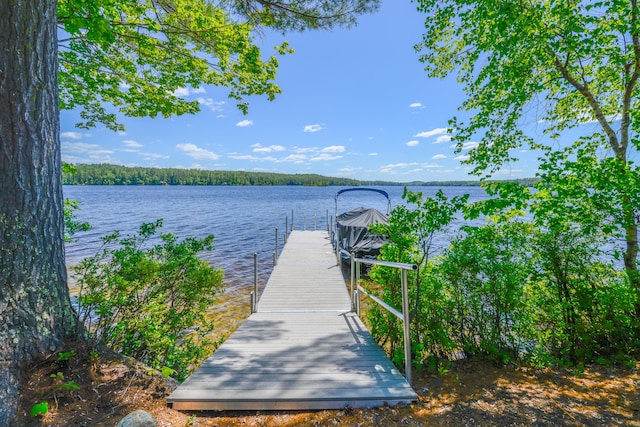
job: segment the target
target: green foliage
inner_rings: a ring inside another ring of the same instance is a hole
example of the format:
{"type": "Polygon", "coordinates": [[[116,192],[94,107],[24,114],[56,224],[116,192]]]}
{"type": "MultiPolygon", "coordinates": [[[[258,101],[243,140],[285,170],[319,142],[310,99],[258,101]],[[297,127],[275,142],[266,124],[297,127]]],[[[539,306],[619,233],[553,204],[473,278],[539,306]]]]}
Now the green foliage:
{"type": "Polygon", "coordinates": [[[76,354],[75,350],[71,350],[67,352],[60,352],[58,355],[57,361],[67,361],[76,356],[76,354]]]}
{"type": "Polygon", "coordinates": [[[84,260],[74,268],[80,288],[78,299],[80,317],[95,339],[124,354],[135,358],[157,369],[172,369],[178,379],[183,379],[194,365],[210,354],[212,343],[205,337],[213,328],[213,322],[207,319],[206,313],[215,302],[215,296],[223,289],[222,271],[211,267],[197,256],[200,251],[212,249],[213,235],[203,239],[187,238],[179,242],[174,234],[158,234],[162,221],[158,220],[153,223],[144,223],[137,234],[122,238],[117,232],[103,238],[104,245],[96,255],[84,260]]]}
{"type": "Polygon", "coordinates": [[[537,351],[543,350],[557,359],[574,362],[595,360],[599,357],[605,357],[632,352],[639,343],[633,332],[637,325],[634,310],[637,297],[625,274],[615,270],[610,263],[603,262],[598,248],[602,243],[592,236],[569,229],[560,231],[551,229],[544,232],[537,232],[532,241],[534,271],[525,290],[532,326],[528,331],[528,338],[538,345],[537,351]]]}
{"type": "MultiPolygon", "coordinates": [[[[73,242],[72,236],[79,231],[87,231],[91,228],[89,223],[87,222],[82,223],[78,222],[74,212],[79,208],[79,201],[75,201],[65,198],[64,201],[63,211],[64,219],[64,238],[65,242],[73,242]]],[[[62,167],[62,171],[65,176],[78,174],[76,167],[68,163],[63,162],[62,167]]]]}
{"type": "Polygon", "coordinates": [[[64,379],[64,375],[62,372],[58,371],[58,372],[50,374],[50,378],[58,382],[62,382],[64,379]]]}
{"type": "MultiPolygon", "coordinates": [[[[461,107],[472,116],[467,121],[452,119],[450,123],[458,151],[469,141],[479,141],[477,148],[470,150],[468,163],[475,166],[474,173],[489,178],[515,159],[515,154],[520,148],[539,150],[541,163],[537,191],[530,194],[503,186],[502,204],[509,200],[517,210],[528,203],[528,195],[538,224],[556,222],[578,225],[580,233],[608,235],[625,239],[623,259],[628,278],[636,293],[640,295],[640,274],[638,270],[638,243],[640,172],[633,161],[640,147],[640,118],[638,106],[638,80],[640,76],[640,38],[638,34],[640,19],[635,2],[608,0],[593,2],[568,1],[534,2],[482,0],[418,0],[418,9],[429,15],[422,42],[417,46],[430,76],[442,78],[456,73],[468,97],[461,107]],[[542,130],[546,137],[527,134],[527,123],[537,123],[536,132],[542,130]]],[[[640,302],[635,307],[636,315],[640,315],[640,302]]]]}
{"type": "MultiPolygon", "coordinates": [[[[442,307],[437,303],[442,300],[444,290],[438,280],[433,280],[433,263],[430,259],[433,251],[433,240],[437,233],[441,233],[462,209],[468,196],[457,196],[449,200],[440,189],[433,198],[424,198],[422,193],[405,190],[403,196],[407,203],[398,206],[392,211],[388,225],[374,226],[374,231],[389,236],[389,242],[381,248],[380,258],[389,261],[416,264],[419,270],[408,272],[410,311],[410,316],[412,327],[412,343],[413,351],[419,359],[425,356],[423,348],[437,349],[439,355],[446,354],[451,348],[447,332],[441,328],[442,307]]],[[[404,356],[401,345],[403,333],[398,318],[378,307],[374,307],[369,313],[373,333],[383,345],[388,347],[396,362],[401,362],[404,356]]],[[[402,306],[402,296],[400,286],[400,274],[398,270],[385,267],[373,266],[369,274],[372,280],[382,286],[381,295],[384,301],[397,308],[402,306]]]]}
{"type": "MultiPolygon", "coordinates": [[[[105,106],[110,105],[122,114],[133,117],[161,115],[165,117],[200,111],[198,100],[189,101],[179,96],[178,91],[188,87],[197,88],[203,85],[221,86],[229,89],[229,96],[244,113],[248,112],[246,98],[252,95],[264,95],[271,101],[281,90],[275,83],[278,60],[275,56],[264,57],[252,35],[258,27],[269,26],[281,30],[302,30],[354,24],[357,14],[372,12],[377,9],[379,0],[344,0],[333,2],[299,1],[290,4],[264,1],[232,1],[212,2],[205,0],[140,1],[112,0],[65,0],[58,2],[58,19],[62,34],[59,49],[59,64],[60,104],[63,109],[81,108],[81,127],[88,128],[101,123],[114,130],[122,130],[115,114],[105,106]]],[[[280,55],[294,52],[286,41],[274,49],[280,55]]]]}
{"type": "Polygon", "coordinates": [[[48,411],[49,409],[48,402],[42,402],[37,404],[36,404],[31,408],[30,412],[31,416],[36,417],[34,416],[45,415],[48,411]]]}
{"type": "MultiPolygon", "coordinates": [[[[464,205],[465,199],[447,201],[442,193],[424,201],[416,194],[405,194],[413,206],[394,209],[387,229],[391,241],[381,249],[381,259],[419,264],[418,272],[410,272],[411,334],[413,360],[433,370],[439,366],[438,361],[458,355],[487,357],[500,363],[523,361],[539,366],[558,364],[574,365],[587,362],[609,360],[637,352],[640,343],[636,332],[640,326],[634,309],[638,304],[638,297],[625,272],[617,271],[602,249],[609,244],[608,235],[594,223],[569,216],[565,220],[558,214],[562,208],[532,206],[533,222],[521,218],[531,196],[528,189],[510,183],[490,185],[488,190],[500,197],[472,205],[464,205]],[[463,226],[447,248],[435,257],[429,255],[435,232],[443,229],[457,211],[464,209],[469,216],[492,213],[484,226],[463,226]]],[[[402,330],[399,320],[375,305],[368,313],[373,334],[388,351],[395,363],[402,364],[402,330]]],[[[401,307],[400,279],[398,271],[374,265],[370,273],[371,283],[365,285],[394,307],[401,307]]],[[[547,194],[537,194],[539,201],[547,194]]]]}
{"type": "Polygon", "coordinates": [[[357,186],[361,183],[356,180],[345,178],[335,178],[312,174],[284,174],[237,171],[220,171],[185,169],[133,167],[104,164],[76,164],[77,174],[64,174],[63,179],[64,184],[81,185],[294,185],[321,186],[336,185],[357,186]]]}
{"type": "Polygon", "coordinates": [[[501,225],[492,224],[482,227],[464,227],[464,234],[456,239],[445,253],[437,269],[451,299],[450,310],[446,317],[451,335],[459,348],[465,351],[466,355],[483,354],[504,363],[516,358],[519,350],[524,345],[520,329],[526,321],[523,291],[529,272],[529,251],[530,223],[512,222],[501,225]]]}
{"type": "Polygon", "coordinates": [[[61,384],[56,388],[66,391],[78,390],[81,388],[73,381],[69,381],[66,383],[61,384]]]}
{"type": "Polygon", "coordinates": [[[161,374],[162,372],[163,377],[167,378],[175,374],[176,372],[175,370],[165,366],[164,365],[161,369],[161,374]]]}
{"type": "Polygon", "coordinates": [[[64,218],[64,232],[65,230],[64,238],[65,242],[72,242],[73,240],[72,236],[79,231],[86,231],[90,230],[91,226],[88,222],[78,222],[76,217],[75,212],[79,207],[80,202],[68,199],[64,199],[64,206],[63,210],[64,218]]]}

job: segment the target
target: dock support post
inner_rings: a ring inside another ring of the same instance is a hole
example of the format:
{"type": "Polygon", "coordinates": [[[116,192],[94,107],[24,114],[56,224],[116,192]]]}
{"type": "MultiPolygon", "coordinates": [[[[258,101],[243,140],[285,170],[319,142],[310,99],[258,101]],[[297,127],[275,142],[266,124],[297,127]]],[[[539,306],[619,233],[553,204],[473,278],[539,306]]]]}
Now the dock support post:
{"type": "Polygon", "coordinates": [[[252,314],[256,312],[255,307],[255,297],[256,297],[254,292],[252,291],[250,294],[250,298],[251,312],[252,314]]]}
{"type": "Polygon", "coordinates": [[[401,277],[402,293],[402,305],[404,329],[404,339],[405,361],[405,376],[410,385],[412,380],[411,353],[410,330],[409,302],[408,297],[407,270],[402,269],[401,277]]]}
{"type": "Polygon", "coordinates": [[[288,216],[286,216],[285,219],[285,226],[284,241],[285,245],[287,243],[288,227],[288,216]]]}
{"type": "Polygon", "coordinates": [[[292,208],[291,215],[292,219],[291,224],[291,231],[293,231],[294,227],[294,211],[292,208]]]}
{"type": "Polygon", "coordinates": [[[351,286],[350,295],[351,299],[352,311],[355,309],[354,298],[355,275],[355,255],[353,252],[349,255],[351,256],[350,261],[350,272],[351,286]]]}
{"type": "Polygon", "coordinates": [[[258,312],[257,311],[257,302],[258,290],[257,269],[257,253],[253,253],[254,265],[254,270],[253,274],[254,288],[252,304],[252,313],[258,312]]]}
{"type": "Polygon", "coordinates": [[[276,228],[275,231],[275,243],[274,262],[274,266],[277,265],[278,253],[278,228],[276,228]]]}

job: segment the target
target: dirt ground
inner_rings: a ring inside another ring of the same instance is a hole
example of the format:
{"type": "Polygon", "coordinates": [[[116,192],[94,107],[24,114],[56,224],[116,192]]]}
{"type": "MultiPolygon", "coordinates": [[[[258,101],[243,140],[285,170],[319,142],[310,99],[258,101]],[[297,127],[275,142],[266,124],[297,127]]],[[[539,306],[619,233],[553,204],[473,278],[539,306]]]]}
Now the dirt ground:
{"type": "MultiPolygon", "coordinates": [[[[178,383],[166,380],[157,372],[108,351],[93,354],[80,344],[71,344],[66,351],[76,351],[67,361],[57,361],[57,355],[40,362],[24,373],[24,377],[17,426],[113,426],[128,413],[141,408],[150,412],[161,426],[392,426],[400,425],[441,426],[640,426],[640,362],[606,366],[594,365],[578,369],[538,369],[513,365],[499,366],[489,361],[477,359],[458,360],[436,372],[415,369],[413,386],[419,397],[418,403],[389,407],[301,412],[180,412],[166,408],[166,398],[178,383]],[[48,410],[44,415],[30,416],[33,406],[42,402],[48,402],[48,410]]],[[[245,296],[231,293],[224,296],[220,310],[214,314],[219,335],[229,334],[249,314],[245,296]]]]}
{"type": "Polygon", "coordinates": [[[76,355],[66,362],[53,360],[43,361],[26,374],[18,422],[19,426],[114,426],[122,417],[136,409],[145,409],[155,417],[159,426],[371,426],[417,425],[436,426],[640,426],[640,363],[630,366],[589,366],[579,372],[563,369],[539,369],[511,366],[497,366],[485,360],[465,360],[453,362],[446,373],[442,370],[438,373],[416,372],[413,385],[420,398],[416,404],[368,409],[350,408],[339,410],[308,412],[179,412],[166,407],[166,397],[176,384],[169,383],[160,374],[115,355],[102,355],[94,360],[82,346],[75,346],[76,355]],[[49,411],[43,416],[31,416],[29,412],[35,403],[48,401],[49,411]],[[72,380],[80,389],[60,387],[72,380]]]}

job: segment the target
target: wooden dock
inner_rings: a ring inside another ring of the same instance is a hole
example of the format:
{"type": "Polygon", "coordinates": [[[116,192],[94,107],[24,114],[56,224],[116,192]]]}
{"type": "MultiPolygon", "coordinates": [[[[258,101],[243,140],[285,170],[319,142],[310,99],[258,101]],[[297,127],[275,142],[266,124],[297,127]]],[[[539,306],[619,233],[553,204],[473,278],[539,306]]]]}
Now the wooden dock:
{"type": "Polygon", "coordinates": [[[179,410],[304,410],[337,409],[347,407],[372,407],[386,404],[409,403],[417,400],[417,396],[406,380],[389,360],[359,319],[351,310],[349,295],[326,232],[293,230],[260,299],[257,312],[253,314],[181,385],[167,399],[169,406],[179,410]]]}

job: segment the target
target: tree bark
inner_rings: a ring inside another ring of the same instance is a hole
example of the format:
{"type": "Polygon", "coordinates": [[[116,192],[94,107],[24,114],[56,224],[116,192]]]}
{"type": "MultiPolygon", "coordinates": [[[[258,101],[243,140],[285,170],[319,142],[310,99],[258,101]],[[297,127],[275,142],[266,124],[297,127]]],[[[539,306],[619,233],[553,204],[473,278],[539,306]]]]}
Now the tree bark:
{"type": "Polygon", "coordinates": [[[66,335],[75,324],[75,317],[68,294],[63,239],[63,214],[57,73],[57,31],[56,22],[57,2],[53,0],[0,0],[0,284],[2,288],[0,301],[0,425],[12,425],[18,402],[22,368],[37,357],[60,349],[66,335]]]}

